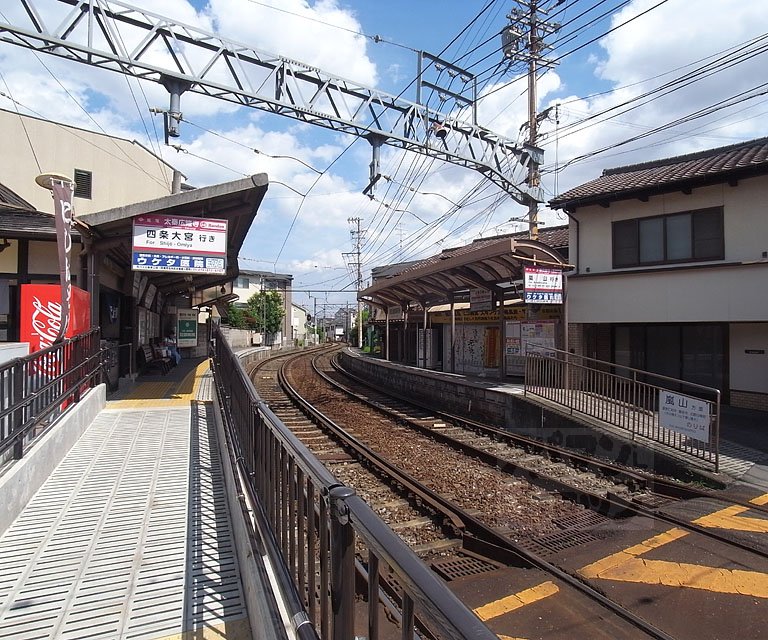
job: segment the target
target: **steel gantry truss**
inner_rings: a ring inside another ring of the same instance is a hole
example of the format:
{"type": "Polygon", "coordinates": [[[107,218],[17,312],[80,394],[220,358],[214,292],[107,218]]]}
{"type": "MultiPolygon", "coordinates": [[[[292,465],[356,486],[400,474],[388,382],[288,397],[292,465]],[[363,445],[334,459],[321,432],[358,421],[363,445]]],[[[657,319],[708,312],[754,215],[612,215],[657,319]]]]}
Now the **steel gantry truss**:
{"type": "Polygon", "coordinates": [[[366,138],[373,145],[372,182],[378,178],[378,148],[384,143],[479,171],[518,202],[527,205],[537,197],[524,184],[525,168],[531,155],[541,150],[521,146],[478,125],[449,114],[432,111],[422,105],[329,74],[316,67],[256,49],[116,0],[15,0],[25,11],[14,17],[15,25],[0,21],[0,41],[132,76],[161,83],[171,92],[170,118],[175,126],[182,120],[178,97],[186,90],[366,138]]]}

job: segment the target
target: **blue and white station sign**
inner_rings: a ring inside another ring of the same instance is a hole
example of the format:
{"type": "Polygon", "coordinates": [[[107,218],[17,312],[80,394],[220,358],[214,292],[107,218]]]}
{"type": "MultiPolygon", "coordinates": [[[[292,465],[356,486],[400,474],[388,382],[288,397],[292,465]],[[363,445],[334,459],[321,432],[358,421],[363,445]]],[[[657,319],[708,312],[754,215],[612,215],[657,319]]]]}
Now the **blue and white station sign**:
{"type": "Polygon", "coordinates": [[[140,271],[176,272],[206,274],[226,274],[227,220],[163,215],[143,215],[133,218],[132,270],[140,271]]]}

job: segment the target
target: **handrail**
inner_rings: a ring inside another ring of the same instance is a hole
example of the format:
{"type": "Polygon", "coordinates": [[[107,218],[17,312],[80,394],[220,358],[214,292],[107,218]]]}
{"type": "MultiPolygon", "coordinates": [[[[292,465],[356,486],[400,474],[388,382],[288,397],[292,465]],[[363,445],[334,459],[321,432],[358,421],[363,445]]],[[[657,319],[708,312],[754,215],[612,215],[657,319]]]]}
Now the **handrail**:
{"type": "Polygon", "coordinates": [[[49,426],[70,404],[79,402],[82,392],[100,379],[102,368],[99,337],[99,327],[26,356],[14,359],[0,365],[0,386],[5,392],[0,398],[0,460],[7,460],[8,452],[12,450],[12,458],[17,460],[23,458],[25,446],[41,433],[34,433],[42,425],[49,426]]]}
{"type": "Polygon", "coordinates": [[[429,635],[445,638],[491,640],[497,638],[371,509],[352,489],[340,484],[294,433],[281,422],[258,396],[240,361],[219,333],[214,332],[214,380],[222,401],[222,413],[237,447],[238,463],[242,465],[250,486],[248,492],[258,501],[259,509],[269,526],[267,546],[271,544],[282,576],[291,582],[282,586],[291,607],[300,606],[301,611],[289,610],[292,618],[301,620],[296,632],[313,632],[300,637],[328,640],[348,640],[356,636],[377,637],[380,601],[386,597],[379,592],[386,566],[402,588],[401,602],[403,638],[419,637],[416,627],[423,624],[429,635]],[[366,629],[355,629],[355,597],[368,598],[368,620],[366,629]],[[367,564],[367,572],[355,574],[356,554],[359,561],[367,564]],[[363,579],[367,582],[360,592],[355,591],[363,579]]]}
{"type": "Polygon", "coordinates": [[[628,431],[633,439],[639,435],[714,464],[715,472],[719,471],[719,436],[721,393],[719,389],[655,373],[546,347],[541,353],[529,351],[525,356],[525,395],[538,397],[568,409],[571,415],[577,413],[594,418],[628,431]],[[708,415],[697,416],[687,424],[678,424],[680,420],[667,419],[671,412],[662,411],[662,397],[669,401],[687,403],[692,397],[708,415]]]}

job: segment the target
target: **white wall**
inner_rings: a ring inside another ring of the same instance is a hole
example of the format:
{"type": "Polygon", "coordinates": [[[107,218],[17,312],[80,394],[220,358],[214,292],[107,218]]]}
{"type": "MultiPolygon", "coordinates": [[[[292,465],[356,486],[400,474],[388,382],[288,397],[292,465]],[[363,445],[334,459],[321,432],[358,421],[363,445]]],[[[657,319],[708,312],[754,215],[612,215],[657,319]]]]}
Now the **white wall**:
{"type": "MultiPolygon", "coordinates": [[[[724,205],[725,260],[716,262],[752,261],[762,259],[762,251],[768,251],[768,218],[765,214],[764,204],[768,196],[768,176],[741,180],[735,188],[726,184],[694,189],[690,196],[679,192],[649,197],[648,203],[636,199],[613,202],[606,208],[596,205],[578,209],[574,214],[579,223],[578,257],[575,234],[571,234],[571,254],[578,262],[579,273],[585,273],[588,267],[591,273],[610,272],[612,268],[611,224],[616,221],[644,217],[649,217],[724,205]]],[[[674,269],[678,265],[673,265],[666,268],[674,269]]],[[[632,271],[623,268],[622,272],[632,271]]]]}
{"type": "Polygon", "coordinates": [[[768,323],[760,324],[738,324],[730,326],[730,388],[735,390],[768,393],[768,323]],[[746,353],[746,351],[762,351],[762,353],[746,353]]]}
{"type": "Polygon", "coordinates": [[[768,263],[758,264],[720,268],[693,269],[639,274],[604,275],[581,277],[568,278],[568,305],[569,323],[669,322],[751,322],[768,320],[768,263]]]}
{"type": "Polygon", "coordinates": [[[53,204],[51,192],[35,184],[34,178],[43,171],[61,173],[73,178],[75,168],[92,172],[92,199],[78,198],[74,200],[75,214],[85,214],[168,195],[172,192],[173,169],[140,145],[130,141],[0,110],[0,129],[3,133],[4,148],[13,152],[0,154],[0,181],[42,212],[53,212],[53,204]],[[41,165],[39,169],[35,156],[41,165]]]}

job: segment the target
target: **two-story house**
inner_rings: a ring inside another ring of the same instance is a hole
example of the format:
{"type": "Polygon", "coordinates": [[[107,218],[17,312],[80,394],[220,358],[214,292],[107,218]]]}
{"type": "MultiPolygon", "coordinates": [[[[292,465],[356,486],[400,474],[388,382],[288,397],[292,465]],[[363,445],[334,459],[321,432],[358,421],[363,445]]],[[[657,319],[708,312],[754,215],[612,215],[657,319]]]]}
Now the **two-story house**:
{"type": "Polygon", "coordinates": [[[578,266],[568,278],[568,307],[570,346],[576,353],[722,389],[724,401],[732,405],[768,410],[768,169],[768,137],[730,146],[606,171],[596,179],[565,192],[550,202],[551,207],[564,210],[570,216],[570,261],[578,266]]]}
{"type": "Polygon", "coordinates": [[[277,291],[282,299],[284,314],[280,332],[268,338],[270,344],[286,344],[294,340],[292,324],[292,288],[293,276],[288,274],[278,274],[270,272],[240,269],[240,275],[233,282],[232,293],[237,295],[238,299],[235,305],[244,307],[253,295],[262,291],[277,291]]]}

